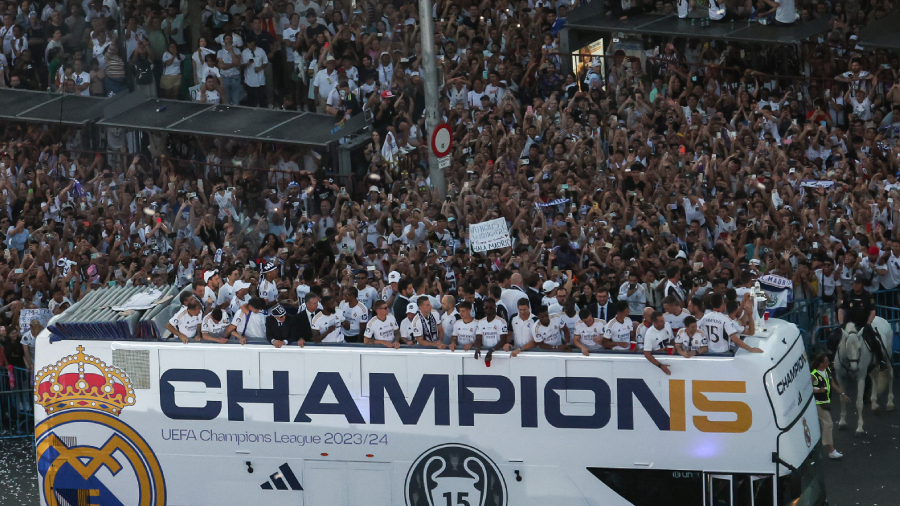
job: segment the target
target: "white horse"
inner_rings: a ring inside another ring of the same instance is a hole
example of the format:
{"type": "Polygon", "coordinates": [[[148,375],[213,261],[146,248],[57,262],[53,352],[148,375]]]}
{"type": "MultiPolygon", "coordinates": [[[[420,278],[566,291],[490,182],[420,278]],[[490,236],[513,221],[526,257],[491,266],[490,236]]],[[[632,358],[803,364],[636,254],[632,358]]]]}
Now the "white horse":
{"type": "MultiPolygon", "coordinates": [[[[879,412],[878,397],[887,386],[888,392],[886,408],[888,412],[894,410],[892,387],[893,381],[893,370],[890,366],[884,371],[878,371],[876,366],[872,367],[875,361],[875,357],[865,344],[861,328],[859,331],[851,322],[842,332],[842,337],[835,356],[834,363],[835,374],[839,385],[846,390],[851,378],[857,379],[857,396],[856,405],[858,416],[857,437],[863,435],[863,406],[866,375],[872,379],[871,400],[871,407],[874,412],[879,412]]],[[[877,332],[884,346],[885,359],[890,363],[890,345],[893,335],[890,324],[881,317],[877,317],[872,321],[872,326],[877,332]]],[[[838,428],[843,430],[847,425],[846,417],[847,405],[841,398],[841,415],[838,428]]]]}

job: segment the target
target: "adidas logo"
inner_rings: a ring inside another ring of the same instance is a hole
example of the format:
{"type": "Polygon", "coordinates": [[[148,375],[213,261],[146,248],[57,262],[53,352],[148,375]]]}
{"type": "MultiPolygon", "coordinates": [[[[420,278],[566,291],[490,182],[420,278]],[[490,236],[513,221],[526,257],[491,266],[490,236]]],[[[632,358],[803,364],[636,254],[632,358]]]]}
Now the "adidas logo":
{"type": "Polygon", "coordinates": [[[303,491],[303,488],[288,464],[287,462],[278,467],[279,471],[269,476],[270,480],[265,482],[260,485],[260,488],[264,490],[282,490],[303,491]]]}

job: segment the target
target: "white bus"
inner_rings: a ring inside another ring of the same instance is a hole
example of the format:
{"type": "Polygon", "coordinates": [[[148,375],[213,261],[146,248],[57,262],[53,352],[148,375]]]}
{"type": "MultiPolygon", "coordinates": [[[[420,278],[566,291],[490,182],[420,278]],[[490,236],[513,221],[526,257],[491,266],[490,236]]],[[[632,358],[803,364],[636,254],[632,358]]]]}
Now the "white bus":
{"type": "Polygon", "coordinates": [[[796,326],[772,319],[766,333],[745,339],[765,353],[698,357],[660,356],[673,370],[670,377],[635,353],[571,354],[529,351],[511,359],[508,353],[495,353],[489,365],[469,352],[411,348],[398,350],[350,346],[272,346],[135,341],[50,340],[48,330],[38,340],[35,374],[36,446],[43,504],[163,505],[192,506],[234,504],[326,506],[521,506],[525,505],[814,506],[825,503],[819,444],[820,435],[806,354],[796,326]]]}

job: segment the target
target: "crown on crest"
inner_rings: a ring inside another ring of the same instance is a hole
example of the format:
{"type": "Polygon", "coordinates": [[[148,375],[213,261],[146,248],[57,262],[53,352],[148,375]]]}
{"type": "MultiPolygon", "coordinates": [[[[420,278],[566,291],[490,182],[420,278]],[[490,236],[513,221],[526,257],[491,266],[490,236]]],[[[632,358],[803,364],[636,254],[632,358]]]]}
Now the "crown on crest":
{"type": "Polygon", "coordinates": [[[35,377],[35,402],[43,406],[48,415],[68,409],[96,409],[118,416],[123,408],[136,404],[133,387],[125,371],[118,368],[108,366],[98,358],[84,354],[83,346],[78,346],[76,354],[64,357],[54,365],[50,365],[36,372],[35,377]]]}

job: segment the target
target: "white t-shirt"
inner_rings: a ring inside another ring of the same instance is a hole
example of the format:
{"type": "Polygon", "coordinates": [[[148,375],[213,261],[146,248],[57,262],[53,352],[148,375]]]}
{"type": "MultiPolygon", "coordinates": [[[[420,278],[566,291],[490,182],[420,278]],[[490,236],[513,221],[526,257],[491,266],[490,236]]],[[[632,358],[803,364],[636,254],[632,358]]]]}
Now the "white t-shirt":
{"type": "Polygon", "coordinates": [[[704,331],[709,341],[709,353],[724,353],[729,351],[730,345],[730,335],[735,334],[739,334],[742,329],[732,320],[727,315],[714,311],[705,315],[698,323],[698,328],[704,331]]]}
{"type": "Polygon", "coordinates": [[[217,322],[213,319],[211,314],[206,315],[202,320],[201,331],[214,337],[224,337],[226,329],[230,323],[230,320],[227,314],[223,312],[221,321],[217,322]]]}
{"type": "Polygon", "coordinates": [[[397,322],[393,315],[388,314],[384,320],[381,320],[376,317],[368,321],[364,333],[364,337],[380,341],[393,342],[395,338],[395,331],[399,329],[397,322]]]}
{"type": "Polygon", "coordinates": [[[180,332],[189,338],[195,337],[202,318],[201,314],[193,316],[188,313],[187,307],[183,306],[169,319],[168,323],[170,324],[180,332]]]}
{"type": "Polygon", "coordinates": [[[358,289],[357,300],[363,304],[367,309],[371,309],[374,302],[378,297],[377,290],[373,287],[368,285],[362,289],[358,289]]]}
{"type": "Polygon", "coordinates": [[[523,321],[517,313],[512,319],[511,323],[513,334],[513,343],[516,348],[520,348],[529,343],[532,339],[532,329],[538,319],[532,315],[523,321]]]}
{"type": "Polygon", "coordinates": [[[257,72],[256,69],[264,65],[269,63],[265,51],[258,47],[252,53],[248,48],[243,50],[242,55],[242,62],[248,64],[244,71],[244,78],[245,84],[249,87],[260,87],[266,85],[265,75],[264,71],[257,72]]]}
{"type": "MultiPolygon", "coordinates": [[[[417,339],[426,335],[425,331],[424,326],[429,325],[430,327],[427,316],[420,312],[417,313],[412,321],[412,336],[417,339]]],[[[438,340],[438,331],[437,329],[440,325],[441,318],[439,314],[436,310],[432,309],[430,315],[435,325],[433,329],[432,339],[428,339],[427,335],[425,339],[433,342],[438,340]]]]}
{"type": "Polygon", "coordinates": [[[335,327],[332,331],[323,337],[321,342],[334,343],[344,343],[344,330],[340,325],[343,320],[340,312],[336,311],[330,315],[325,315],[323,311],[319,313],[312,319],[311,327],[321,333],[330,327],[335,327]]]}
{"type": "Polygon", "coordinates": [[[185,58],[181,55],[174,55],[167,51],[163,54],[162,59],[164,66],[164,75],[169,76],[176,76],[181,75],[181,67],[180,62],[185,58]]]}
{"type": "Polygon", "coordinates": [[[263,274],[258,286],[258,291],[259,297],[263,298],[268,302],[275,302],[278,298],[278,289],[276,283],[272,281],[265,279],[265,274],[263,274]]]}
{"type": "Polygon", "coordinates": [[[474,343],[476,339],[476,335],[479,325],[479,321],[473,318],[470,322],[466,323],[462,319],[456,320],[453,326],[452,334],[456,339],[458,344],[461,346],[474,343]]]}
{"type": "Polygon", "coordinates": [[[503,334],[508,334],[508,328],[505,321],[497,315],[492,321],[489,321],[485,318],[479,321],[476,333],[482,335],[482,345],[487,348],[492,348],[498,344],[503,334]]]}
{"type": "Polygon", "coordinates": [[[690,312],[683,308],[682,311],[679,315],[674,315],[668,312],[664,312],[664,319],[667,324],[675,331],[679,330],[685,326],[683,322],[686,317],[690,316],[690,312]]]}
{"type": "Polygon", "coordinates": [[[613,318],[607,322],[604,328],[604,337],[619,344],[612,348],[614,350],[628,350],[630,347],[631,333],[634,327],[631,319],[626,317],[621,324],[617,319],[613,318]]]}
{"type": "Polygon", "coordinates": [[[796,21],[798,17],[795,6],[794,0],[774,0],[779,5],[776,9],[775,16],[776,21],[783,23],[792,23],[796,21]]]}
{"type": "Polygon", "coordinates": [[[369,317],[369,313],[365,305],[358,301],[357,305],[351,308],[346,301],[342,301],[337,309],[342,315],[342,321],[350,321],[350,328],[342,330],[345,336],[352,336],[354,337],[359,335],[359,325],[368,321],[369,317]]]}
{"type": "Polygon", "coordinates": [[[671,327],[666,323],[664,327],[661,331],[654,326],[648,328],[645,334],[643,346],[643,351],[657,351],[665,349],[668,344],[671,343],[674,338],[671,327]]]}
{"type": "Polygon", "coordinates": [[[682,328],[677,333],[674,343],[681,344],[683,350],[688,351],[698,351],[703,347],[707,347],[709,344],[709,340],[705,333],[701,329],[697,329],[696,333],[688,336],[686,328],[682,328]]]}
{"type": "Polygon", "coordinates": [[[590,349],[602,349],[601,342],[606,323],[596,318],[591,326],[587,326],[583,321],[579,321],[575,326],[574,334],[579,338],[581,343],[590,349]]]}
{"type": "Polygon", "coordinates": [[[399,324],[400,335],[402,339],[409,341],[413,341],[415,340],[412,334],[412,321],[408,317],[404,317],[399,324]]]}
{"type": "Polygon", "coordinates": [[[532,332],[533,338],[536,343],[544,343],[551,346],[560,346],[563,342],[563,337],[562,332],[563,324],[559,318],[551,316],[549,325],[545,326],[538,320],[532,328],[532,332]]]}

